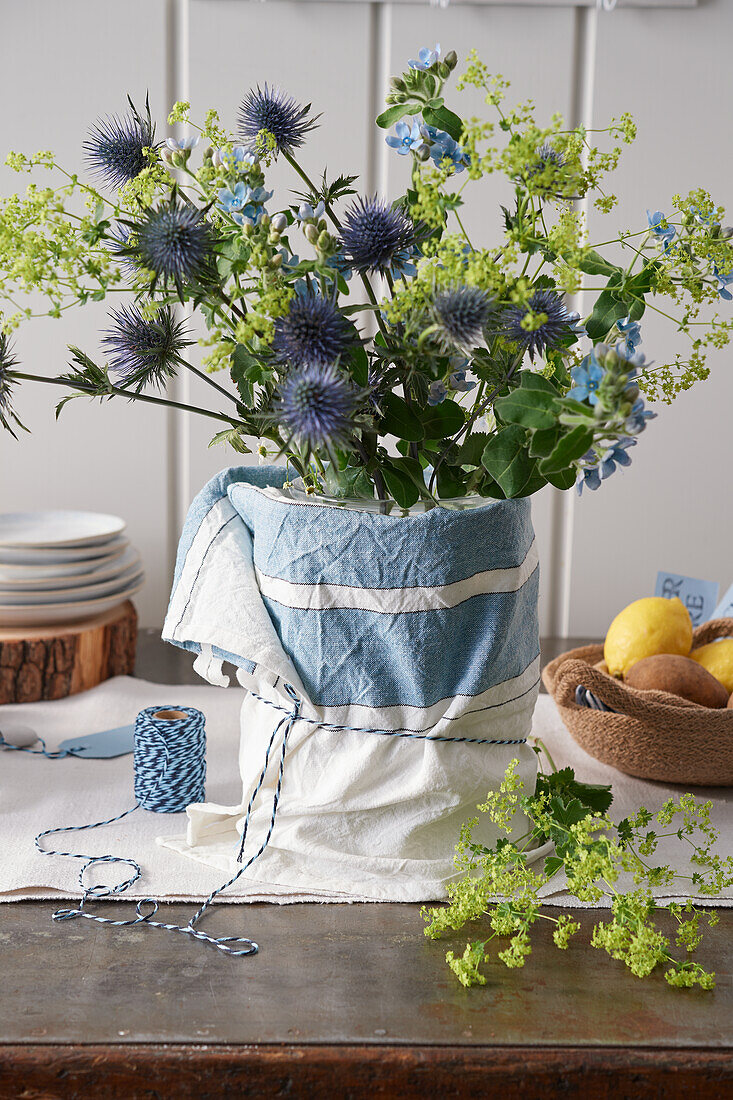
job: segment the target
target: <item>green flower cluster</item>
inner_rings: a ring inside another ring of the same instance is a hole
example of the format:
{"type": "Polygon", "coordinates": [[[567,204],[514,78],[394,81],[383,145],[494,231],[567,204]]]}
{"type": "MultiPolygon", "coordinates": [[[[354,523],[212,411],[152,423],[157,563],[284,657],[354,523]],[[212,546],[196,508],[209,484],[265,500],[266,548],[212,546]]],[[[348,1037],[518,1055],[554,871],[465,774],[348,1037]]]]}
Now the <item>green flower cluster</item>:
{"type": "Polygon", "coordinates": [[[582,926],[568,915],[555,916],[543,906],[539,891],[554,878],[564,874],[563,890],[587,904],[610,903],[611,920],[596,922],[589,943],[622,963],[639,978],[664,965],[666,981],[673,986],[713,989],[715,976],[691,958],[702,940],[701,921],[714,927],[718,916],[689,900],[683,905],[654,899],[653,888],[678,884],[680,894],[691,887],[698,895],[713,894],[733,884],[733,857],[723,858],[712,851],[720,835],[710,821],[711,802],[698,803],[689,793],[667,801],[655,814],[644,808],[615,825],[607,813],[612,801],[610,788],[579,783],[570,768],[539,774],[534,794],[525,795],[513,760],[499,789],[477,808],[505,835],[491,849],[473,839],[479,816],[464,824],[456,849],[455,866],[460,877],[448,884],[449,905],[423,910],[428,938],[437,938],[479,920],[489,920],[490,936],[468,943],[460,956],[449,950],[445,960],[462,985],[486,984],[483,966],[492,960],[488,949],[493,940],[508,938],[508,945],[495,955],[506,967],[522,967],[531,950],[531,929],[538,919],[552,921],[555,946],[565,951],[582,926]],[[661,840],[674,837],[689,849],[694,872],[688,876],[675,873],[668,865],[653,862],[661,840]],[[530,868],[531,849],[552,840],[555,854],[545,859],[543,870],[530,868]],[[659,912],[671,913],[677,923],[674,946],[654,921],[659,912]],[[509,840],[516,819],[529,822],[522,836],[509,840]],[[622,875],[632,884],[628,890],[618,887],[622,875]]]}

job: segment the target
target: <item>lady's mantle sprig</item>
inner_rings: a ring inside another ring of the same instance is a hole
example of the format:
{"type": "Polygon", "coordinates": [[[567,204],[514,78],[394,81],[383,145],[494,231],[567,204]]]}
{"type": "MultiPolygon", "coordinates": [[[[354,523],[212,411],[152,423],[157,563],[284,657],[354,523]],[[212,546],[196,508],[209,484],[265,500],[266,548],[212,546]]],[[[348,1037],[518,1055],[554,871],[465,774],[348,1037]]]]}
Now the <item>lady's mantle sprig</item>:
{"type": "Polygon", "coordinates": [[[186,338],[188,334],[185,324],[176,320],[171,309],[167,307],[160,309],[154,317],[148,319],[137,306],[124,306],[111,312],[112,327],[104,334],[101,343],[108,356],[109,369],[116,377],[117,382],[139,390],[148,385],[163,388],[168,378],[174,376],[181,361],[181,351],[193,342],[186,338]]]}
{"type": "Polygon", "coordinates": [[[85,156],[92,170],[104,183],[113,188],[118,188],[136,178],[148,165],[155,152],[155,129],[150,114],[149,104],[146,99],[146,114],[142,116],[128,96],[130,112],[123,116],[112,115],[97,121],[84,144],[85,156]]]}
{"type": "Polygon", "coordinates": [[[290,439],[294,439],[308,454],[323,449],[331,455],[339,447],[347,446],[354,429],[353,420],[355,413],[362,401],[362,395],[348,378],[334,366],[320,367],[311,364],[289,371],[279,388],[274,413],[290,439]]]}
{"type": "Polygon", "coordinates": [[[239,118],[239,134],[243,141],[254,147],[261,139],[262,132],[273,136],[276,151],[291,156],[304,142],[307,136],[318,125],[318,118],[309,118],[310,104],[302,106],[291,96],[281,89],[269,86],[266,82],[262,88],[251,89],[241,104],[239,118]]]}

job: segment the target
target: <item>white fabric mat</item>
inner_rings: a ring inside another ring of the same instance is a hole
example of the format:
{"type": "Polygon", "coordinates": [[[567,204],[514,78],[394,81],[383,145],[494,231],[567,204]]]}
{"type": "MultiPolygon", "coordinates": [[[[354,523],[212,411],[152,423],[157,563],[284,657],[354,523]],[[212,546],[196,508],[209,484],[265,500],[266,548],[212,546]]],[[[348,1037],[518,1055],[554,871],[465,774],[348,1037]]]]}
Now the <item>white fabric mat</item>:
{"type": "MultiPolygon", "coordinates": [[[[0,749],[0,902],[34,898],[72,898],[79,895],[78,872],[82,861],[39,855],[32,841],[42,829],[104,820],[134,805],[132,755],[107,760],[53,759],[0,749]]],[[[237,761],[242,690],[194,686],[165,686],[120,676],[84,694],[60,701],[4,706],[0,712],[0,725],[11,718],[33,726],[52,750],[66,738],[132,723],[139,710],[152,705],[198,707],[207,719],[207,800],[236,804],[241,792],[237,761]]],[[[223,873],[158,846],[155,838],[183,832],[186,826],[186,814],[162,815],[140,809],[116,824],[79,833],[66,833],[44,839],[44,846],[94,855],[132,856],[142,867],[142,877],[123,897],[131,900],[151,896],[169,901],[202,899],[223,882],[223,873]]],[[[539,696],[532,733],[544,741],[559,768],[571,764],[580,780],[614,785],[612,815],[617,821],[643,804],[653,813],[669,796],[677,796],[685,789],[633,779],[595,761],[578,747],[567,732],[550,697],[539,696]]],[[[244,876],[218,900],[232,902],[270,901],[274,902],[371,900],[335,894],[295,894],[278,885],[246,884],[244,876]]],[[[715,803],[712,820],[721,833],[720,854],[733,852],[733,789],[692,789],[697,798],[711,798],[715,803]]],[[[684,874],[692,874],[680,842],[665,842],[656,862],[669,863],[684,874]]],[[[562,881],[554,880],[544,891],[548,904],[580,904],[562,892],[562,881]]],[[[704,903],[733,907],[733,887],[704,903]]],[[[120,867],[106,869],[106,883],[119,882],[120,867]]],[[[659,897],[685,897],[659,890],[659,897]]]]}

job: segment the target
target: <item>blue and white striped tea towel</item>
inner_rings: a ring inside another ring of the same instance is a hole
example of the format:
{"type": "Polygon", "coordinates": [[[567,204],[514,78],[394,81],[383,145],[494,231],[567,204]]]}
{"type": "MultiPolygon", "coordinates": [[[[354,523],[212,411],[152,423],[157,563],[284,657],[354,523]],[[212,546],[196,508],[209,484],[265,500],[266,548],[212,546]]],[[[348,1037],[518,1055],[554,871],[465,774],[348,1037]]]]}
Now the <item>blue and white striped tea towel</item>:
{"type": "Polygon", "coordinates": [[[462,512],[439,508],[406,517],[369,513],[318,503],[284,489],[284,469],[242,467],[223,472],[207,485],[191,506],[180,543],[164,638],[198,654],[194,667],[211,683],[226,685],[221,662],[232,662],[248,692],[242,709],[239,763],[243,784],[243,801],[237,806],[191,805],[187,836],[162,841],[188,856],[230,872],[270,840],[245,875],[248,881],[347,897],[404,902],[443,898],[461,825],[499,782],[513,757],[529,792],[535,787],[535,755],[526,743],[539,684],[538,561],[528,501],[496,501],[462,512]]]}

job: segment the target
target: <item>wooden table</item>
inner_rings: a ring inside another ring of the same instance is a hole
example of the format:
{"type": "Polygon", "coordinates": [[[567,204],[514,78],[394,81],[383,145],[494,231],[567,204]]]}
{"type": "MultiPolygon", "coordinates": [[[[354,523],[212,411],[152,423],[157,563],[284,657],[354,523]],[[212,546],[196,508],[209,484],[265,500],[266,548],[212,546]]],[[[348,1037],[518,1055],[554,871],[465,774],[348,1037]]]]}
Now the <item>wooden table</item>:
{"type": "MultiPolygon", "coordinates": [[[[224,906],[207,917],[207,931],[249,934],[263,945],[256,958],[233,960],[183,938],[137,929],[109,930],[91,923],[60,929],[50,923],[50,902],[5,904],[0,911],[0,1098],[92,1097],[96,1100],[136,1098],[283,1097],[523,1097],[733,1097],[733,912],[727,910],[700,950],[700,962],[717,971],[718,987],[713,993],[671,990],[659,974],[640,982],[618,963],[576,940],[567,953],[556,951],[546,928],[536,929],[533,954],[524,970],[490,969],[488,986],[464,991],[448,973],[443,956],[449,946],[462,949],[471,932],[438,943],[425,940],[418,905],[224,906]]],[[[183,682],[192,677],[189,658],[144,633],[140,639],[140,669],[159,682],[183,682]]],[[[189,918],[191,905],[170,905],[165,911],[175,923],[189,918]]],[[[129,917],[130,904],[109,904],[104,911],[129,917]]],[[[569,644],[546,643],[545,660],[569,644]]],[[[588,911],[579,916],[585,931],[598,915],[588,911]]]]}

